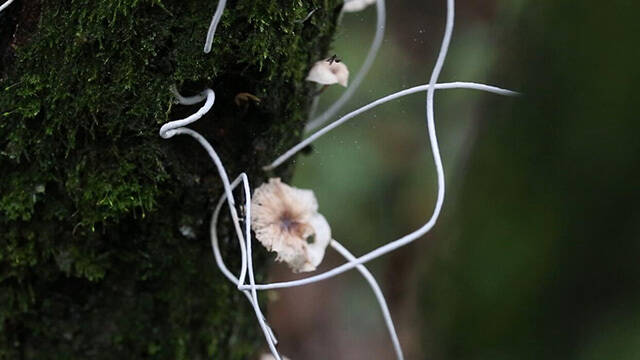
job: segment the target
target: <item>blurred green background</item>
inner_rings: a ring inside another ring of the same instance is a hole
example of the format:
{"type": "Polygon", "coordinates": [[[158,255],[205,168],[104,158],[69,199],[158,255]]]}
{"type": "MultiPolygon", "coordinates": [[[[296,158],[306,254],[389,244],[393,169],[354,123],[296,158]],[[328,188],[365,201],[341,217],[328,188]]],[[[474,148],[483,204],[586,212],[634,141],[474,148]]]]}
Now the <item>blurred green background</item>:
{"type": "MultiPolygon", "coordinates": [[[[527,94],[516,99],[469,90],[445,90],[436,93],[435,114],[448,185],[444,208],[435,230],[409,246],[367,265],[380,281],[388,299],[407,359],[640,359],[640,127],[636,107],[640,104],[634,84],[640,80],[640,5],[631,1],[509,1],[461,0],[456,2],[456,26],[449,55],[439,82],[474,81],[505,87],[527,94]]],[[[358,256],[420,227],[432,213],[436,194],[435,175],[426,132],[424,94],[415,94],[369,111],[314,143],[312,155],[298,157],[294,186],[313,189],[336,238],[358,256]]],[[[365,282],[354,272],[313,286],[270,293],[270,318],[281,339],[280,351],[294,359],[393,359],[392,347],[375,300],[365,282]]],[[[386,39],[369,75],[341,114],[392,92],[428,82],[444,27],[445,1],[406,1],[389,2],[386,39]]],[[[353,77],[363,61],[375,29],[375,7],[344,16],[333,50],[350,68],[353,77]]],[[[322,94],[320,111],[336,99],[344,89],[334,86],[322,94]]],[[[275,266],[270,277],[275,280],[291,277],[283,266],[275,266]]],[[[342,261],[329,250],[323,270],[342,261]]]]}

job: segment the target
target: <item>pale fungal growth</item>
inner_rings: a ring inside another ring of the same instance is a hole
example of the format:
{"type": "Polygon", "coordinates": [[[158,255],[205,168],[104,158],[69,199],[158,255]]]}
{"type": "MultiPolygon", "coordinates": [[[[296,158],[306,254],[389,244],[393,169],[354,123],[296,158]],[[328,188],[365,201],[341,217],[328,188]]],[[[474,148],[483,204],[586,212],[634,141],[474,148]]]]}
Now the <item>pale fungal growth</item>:
{"type": "Polygon", "coordinates": [[[279,178],[271,178],[268,183],[263,184],[255,190],[252,201],[252,215],[251,224],[257,239],[269,250],[277,253],[276,260],[286,262],[294,272],[303,272],[314,271],[321,262],[324,256],[325,250],[331,239],[331,230],[325,218],[317,212],[318,205],[313,191],[295,188],[281,182],[279,178]]]}
{"type": "Polygon", "coordinates": [[[376,0],[348,0],[344,2],[344,5],[342,9],[343,12],[356,12],[360,11],[373,4],[376,3],[376,0]]]}
{"type": "Polygon", "coordinates": [[[307,81],[311,81],[323,85],[331,85],[337,83],[347,88],[349,76],[349,71],[346,65],[342,62],[331,59],[318,61],[313,65],[306,78],[307,81]]]}

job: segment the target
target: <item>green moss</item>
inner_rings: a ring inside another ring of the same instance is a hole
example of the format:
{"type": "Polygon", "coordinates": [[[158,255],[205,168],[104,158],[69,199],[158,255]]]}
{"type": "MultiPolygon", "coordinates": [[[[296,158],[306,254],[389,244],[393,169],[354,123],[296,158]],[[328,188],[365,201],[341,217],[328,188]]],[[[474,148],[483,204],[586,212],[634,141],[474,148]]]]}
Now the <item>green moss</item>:
{"type": "MultiPolygon", "coordinates": [[[[211,200],[220,195],[220,183],[205,152],[189,138],[162,140],[157,134],[161,123],[185,116],[196,107],[173,106],[169,86],[175,84],[188,95],[210,86],[217,92],[214,110],[195,125],[217,148],[232,177],[245,170],[254,184],[265,180],[259,168],[300,137],[313,86],[303,81],[311,63],[327,53],[341,1],[232,0],[223,16],[211,54],[202,54],[204,38],[217,3],[191,0],[127,0],[94,2],[75,0],[48,0],[30,3],[16,2],[0,16],[0,51],[4,51],[0,66],[0,244],[0,358],[48,358],[52,359],[115,358],[196,359],[213,356],[218,359],[245,359],[262,343],[249,305],[217,271],[210,256],[207,227],[211,200]],[[251,92],[262,99],[260,105],[236,106],[233,100],[238,92],[251,92]],[[183,238],[177,229],[185,224],[196,231],[197,239],[183,238]],[[304,23],[296,22],[317,6],[318,10],[304,23]]],[[[237,268],[232,245],[228,248],[230,267],[237,268]]],[[[267,255],[258,251],[257,264],[263,264],[267,255]]]]}

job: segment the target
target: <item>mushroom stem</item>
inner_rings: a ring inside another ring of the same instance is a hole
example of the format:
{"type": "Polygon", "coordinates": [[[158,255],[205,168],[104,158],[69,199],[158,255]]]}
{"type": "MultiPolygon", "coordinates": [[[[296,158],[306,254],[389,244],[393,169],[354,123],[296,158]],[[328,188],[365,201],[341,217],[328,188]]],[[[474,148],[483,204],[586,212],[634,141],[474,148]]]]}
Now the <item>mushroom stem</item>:
{"type": "Polygon", "coordinates": [[[330,85],[324,85],[322,86],[311,95],[314,97],[316,97],[323,93],[329,86],[330,85]]]}

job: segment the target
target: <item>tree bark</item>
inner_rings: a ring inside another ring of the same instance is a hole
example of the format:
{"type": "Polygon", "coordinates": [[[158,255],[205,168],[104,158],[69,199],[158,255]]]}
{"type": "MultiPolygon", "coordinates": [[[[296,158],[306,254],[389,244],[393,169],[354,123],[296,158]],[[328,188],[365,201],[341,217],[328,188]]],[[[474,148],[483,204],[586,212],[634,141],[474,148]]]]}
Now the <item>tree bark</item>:
{"type": "MultiPolygon", "coordinates": [[[[192,0],[128,0],[91,2],[76,0],[17,0],[0,14],[0,279],[0,359],[110,359],[135,358],[172,359],[247,359],[263,344],[255,318],[245,298],[218,272],[211,255],[208,227],[212,206],[221,193],[221,184],[214,167],[204,150],[190,138],[180,137],[164,140],[157,133],[162,123],[192,114],[200,105],[176,106],[169,90],[174,83],[184,95],[193,95],[210,86],[217,93],[214,108],[193,127],[204,135],[218,151],[232,179],[244,170],[255,188],[269,176],[289,176],[291,167],[269,175],[259,169],[300,138],[314,87],[303,80],[311,64],[327,53],[342,2],[337,0],[317,1],[241,0],[228,2],[210,54],[202,53],[206,33],[217,2],[192,0]],[[236,104],[235,96],[243,91],[256,95],[262,101],[236,104]],[[311,10],[317,9],[308,20],[301,22],[311,10]]],[[[231,270],[240,267],[228,220],[221,225],[224,251],[231,270]]],[[[265,252],[256,248],[257,282],[264,279],[265,252]]]]}

